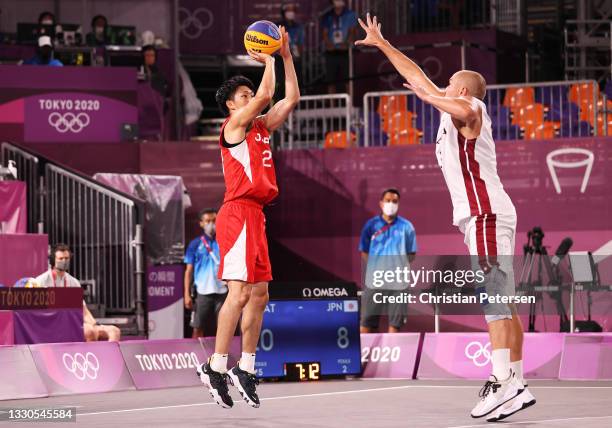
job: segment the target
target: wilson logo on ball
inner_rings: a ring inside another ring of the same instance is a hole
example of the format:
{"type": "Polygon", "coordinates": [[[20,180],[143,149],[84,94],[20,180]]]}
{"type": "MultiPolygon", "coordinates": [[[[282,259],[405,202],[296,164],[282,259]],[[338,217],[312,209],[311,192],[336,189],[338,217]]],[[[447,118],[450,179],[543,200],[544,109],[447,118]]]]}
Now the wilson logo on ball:
{"type": "Polygon", "coordinates": [[[256,35],[252,35],[248,33],[244,36],[246,40],[257,44],[268,45],[268,41],[266,40],[259,39],[256,35]]]}
{"type": "Polygon", "coordinates": [[[271,55],[277,51],[280,48],[282,40],[279,28],[273,23],[269,21],[257,21],[249,26],[246,31],[244,37],[244,44],[246,49],[271,55]]]}

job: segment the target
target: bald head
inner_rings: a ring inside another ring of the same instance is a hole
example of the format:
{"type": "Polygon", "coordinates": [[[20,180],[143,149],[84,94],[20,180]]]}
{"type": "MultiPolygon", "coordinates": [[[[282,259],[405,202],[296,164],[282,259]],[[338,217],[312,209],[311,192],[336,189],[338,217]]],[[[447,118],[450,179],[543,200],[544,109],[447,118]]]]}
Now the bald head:
{"type": "Polygon", "coordinates": [[[458,94],[452,96],[465,95],[472,96],[482,100],[485,96],[486,90],[486,82],[483,76],[478,72],[467,70],[462,70],[453,75],[450,80],[450,84],[458,94]]]}

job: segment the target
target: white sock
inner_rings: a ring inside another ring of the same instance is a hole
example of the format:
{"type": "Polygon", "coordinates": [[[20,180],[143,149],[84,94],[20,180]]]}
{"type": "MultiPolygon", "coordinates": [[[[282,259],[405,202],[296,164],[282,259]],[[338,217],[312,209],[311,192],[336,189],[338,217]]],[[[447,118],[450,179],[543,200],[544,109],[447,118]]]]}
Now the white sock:
{"type": "Polygon", "coordinates": [[[209,362],[212,370],[223,374],[227,372],[228,354],[222,354],[214,353],[209,362]]]}
{"type": "Polygon", "coordinates": [[[516,378],[523,384],[525,384],[523,376],[523,360],[519,360],[514,362],[510,362],[510,367],[515,374],[516,378]]]}
{"type": "Polygon", "coordinates": [[[239,362],[239,368],[252,374],[256,373],[255,372],[255,358],[256,354],[252,353],[248,353],[242,352],[241,358],[239,362]]]}
{"type": "Polygon", "coordinates": [[[492,352],[492,374],[496,377],[498,381],[502,381],[508,379],[510,372],[510,348],[504,348],[502,349],[494,349],[492,352]]]}

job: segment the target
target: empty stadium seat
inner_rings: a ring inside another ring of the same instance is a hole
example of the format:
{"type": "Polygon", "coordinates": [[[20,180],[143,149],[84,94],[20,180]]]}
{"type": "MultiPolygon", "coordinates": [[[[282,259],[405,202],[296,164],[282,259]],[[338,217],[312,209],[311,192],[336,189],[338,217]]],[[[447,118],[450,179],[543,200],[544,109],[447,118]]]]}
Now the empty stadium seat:
{"type": "Polygon", "coordinates": [[[389,145],[394,146],[399,146],[408,145],[419,144],[423,133],[416,129],[412,128],[408,128],[402,130],[398,132],[391,133],[389,136],[389,145]]]}
{"type": "Polygon", "coordinates": [[[507,89],[504,98],[503,105],[513,110],[516,108],[520,108],[535,103],[535,92],[533,87],[513,87],[507,89]]]}
{"type": "Polygon", "coordinates": [[[515,111],[512,120],[512,124],[518,125],[524,128],[528,126],[533,127],[542,124],[544,121],[545,108],[543,104],[536,103],[524,106],[515,111]]]}
{"type": "Polygon", "coordinates": [[[592,104],[595,99],[598,99],[599,95],[599,89],[596,83],[586,83],[574,84],[570,87],[569,94],[569,100],[575,103],[580,106],[587,103],[592,104]]]}
{"type": "Polygon", "coordinates": [[[377,111],[383,119],[392,113],[400,111],[407,111],[407,95],[383,95],[380,99],[377,111]]]}
{"type": "Polygon", "coordinates": [[[524,129],[524,139],[551,139],[556,137],[557,131],[560,127],[560,122],[555,122],[547,121],[539,124],[527,125],[524,129]]]}
{"type": "Polygon", "coordinates": [[[328,132],[325,137],[325,141],[324,148],[328,149],[333,148],[346,148],[355,145],[356,139],[355,133],[351,132],[350,135],[350,141],[347,137],[347,131],[335,131],[333,132],[328,132]]]}
{"type": "Polygon", "coordinates": [[[383,122],[382,126],[385,132],[390,133],[394,133],[406,128],[413,128],[413,122],[416,115],[409,111],[396,111],[383,118],[383,122]]]}

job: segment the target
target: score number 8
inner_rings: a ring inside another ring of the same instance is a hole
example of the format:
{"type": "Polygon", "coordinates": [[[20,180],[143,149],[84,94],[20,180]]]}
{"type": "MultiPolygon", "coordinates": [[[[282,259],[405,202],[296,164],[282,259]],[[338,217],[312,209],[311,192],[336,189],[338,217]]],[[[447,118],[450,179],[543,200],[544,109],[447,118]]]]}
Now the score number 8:
{"type": "Polygon", "coordinates": [[[339,327],[337,333],[337,344],[340,349],[345,349],[350,345],[350,341],[348,335],[348,329],[345,327],[339,327]]]}

